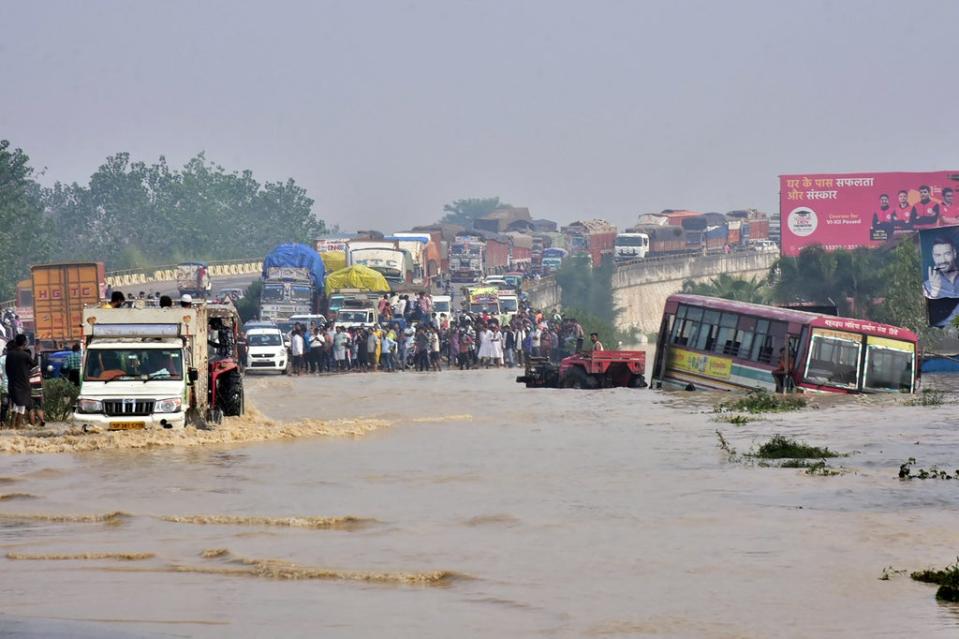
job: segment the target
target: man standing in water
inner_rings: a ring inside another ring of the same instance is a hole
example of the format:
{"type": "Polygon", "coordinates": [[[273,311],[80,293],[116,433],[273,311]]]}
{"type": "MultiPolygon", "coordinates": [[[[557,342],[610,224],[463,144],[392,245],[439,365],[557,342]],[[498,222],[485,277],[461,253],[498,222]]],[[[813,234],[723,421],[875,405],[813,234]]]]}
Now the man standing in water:
{"type": "Polygon", "coordinates": [[[5,369],[8,385],[8,391],[13,415],[12,428],[18,428],[26,419],[27,411],[32,408],[30,377],[33,362],[29,353],[26,349],[26,335],[18,334],[13,341],[13,348],[8,350],[5,363],[5,369]]]}

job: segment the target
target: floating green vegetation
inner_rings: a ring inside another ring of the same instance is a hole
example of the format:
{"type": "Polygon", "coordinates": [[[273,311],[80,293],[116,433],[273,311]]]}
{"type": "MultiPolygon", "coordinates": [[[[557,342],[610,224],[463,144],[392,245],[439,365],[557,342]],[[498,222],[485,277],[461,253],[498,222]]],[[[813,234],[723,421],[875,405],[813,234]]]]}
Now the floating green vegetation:
{"type": "Polygon", "coordinates": [[[781,435],[774,435],[770,440],[760,446],[753,455],[765,459],[822,459],[843,456],[839,453],[832,451],[827,447],[822,448],[808,445],[804,442],[800,442],[781,435]]]}
{"type": "Polygon", "coordinates": [[[721,414],[715,420],[739,426],[741,426],[756,420],[746,415],[738,414],[721,414]]]}
{"type": "Polygon", "coordinates": [[[720,431],[716,430],[720,449],[727,453],[731,461],[743,463],[753,463],[760,467],[804,469],[807,475],[834,476],[843,474],[843,470],[830,467],[824,459],[845,456],[829,449],[816,447],[790,439],[782,435],[776,435],[757,449],[739,455],[720,431]],[[784,460],[779,463],[771,463],[766,460],[784,460]],[[809,461],[817,458],[819,461],[809,461]]]}
{"type": "Polygon", "coordinates": [[[946,480],[959,479],[959,468],[952,473],[932,467],[928,470],[920,468],[913,474],[911,466],[917,463],[915,458],[909,458],[905,464],[901,464],[898,475],[899,479],[904,480],[918,479],[922,480],[929,479],[935,479],[946,480]]]}
{"type": "Polygon", "coordinates": [[[930,389],[923,389],[923,391],[915,397],[904,402],[904,405],[909,406],[938,406],[945,403],[945,394],[941,391],[930,389]]]}
{"type": "Polygon", "coordinates": [[[951,602],[959,602],[959,558],[957,558],[957,562],[941,570],[923,570],[914,572],[910,575],[913,580],[925,583],[929,583],[939,585],[936,595],[936,600],[951,602]]]}
{"type": "Polygon", "coordinates": [[[747,412],[753,414],[768,412],[785,412],[803,409],[807,403],[804,397],[797,395],[785,395],[773,394],[763,389],[753,389],[748,392],[746,396],[732,401],[724,401],[719,404],[716,411],[721,413],[730,411],[747,412]]]}

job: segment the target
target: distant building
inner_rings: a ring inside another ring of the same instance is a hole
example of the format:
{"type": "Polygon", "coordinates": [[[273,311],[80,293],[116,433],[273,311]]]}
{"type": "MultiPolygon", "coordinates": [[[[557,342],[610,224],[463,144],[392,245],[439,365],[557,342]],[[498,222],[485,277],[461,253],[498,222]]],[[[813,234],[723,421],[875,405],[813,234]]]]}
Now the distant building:
{"type": "Polygon", "coordinates": [[[533,233],[554,233],[558,232],[559,227],[557,223],[553,221],[545,219],[534,219],[532,221],[533,233]]]}

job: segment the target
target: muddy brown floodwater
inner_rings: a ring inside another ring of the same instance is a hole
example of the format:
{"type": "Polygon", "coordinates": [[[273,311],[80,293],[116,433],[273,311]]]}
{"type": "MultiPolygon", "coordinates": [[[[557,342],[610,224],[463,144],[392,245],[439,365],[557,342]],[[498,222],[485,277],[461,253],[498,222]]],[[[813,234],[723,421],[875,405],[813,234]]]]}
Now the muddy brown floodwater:
{"type": "MultiPolygon", "coordinates": [[[[898,481],[898,466],[912,456],[920,467],[959,468],[958,406],[904,407],[902,396],[821,398],[804,410],[738,426],[715,422],[716,395],[621,389],[598,391],[528,390],[513,381],[516,372],[494,370],[433,374],[355,375],[321,378],[248,377],[248,395],[258,411],[216,433],[84,435],[42,439],[0,436],[0,509],[0,636],[164,637],[800,637],[959,636],[959,608],[935,603],[934,589],[899,575],[881,582],[883,568],[943,567],[959,555],[959,481],[898,481]],[[851,455],[830,462],[849,471],[833,478],[732,462],[717,446],[716,428],[740,451],[780,432],[851,455]]],[[[928,376],[926,387],[954,383],[928,376]]]]}

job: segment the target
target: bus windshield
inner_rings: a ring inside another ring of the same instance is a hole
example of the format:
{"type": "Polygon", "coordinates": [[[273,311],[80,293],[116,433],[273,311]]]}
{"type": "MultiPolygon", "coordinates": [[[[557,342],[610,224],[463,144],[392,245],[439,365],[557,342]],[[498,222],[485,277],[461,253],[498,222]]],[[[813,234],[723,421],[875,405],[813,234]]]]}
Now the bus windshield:
{"type": "Polygon", "coordinates": [[[862,335],[818,328],[813,330],[804,378],[813,384],[855,389],[858,385],[862,335]]]}
{"type": "Polygon", "coordinates": [[[915,351],[913,343],[871,336],[867,338],[865,368],[863,384],[864,389],[911,392],[913,386],[915,362],[915,351]]]}

